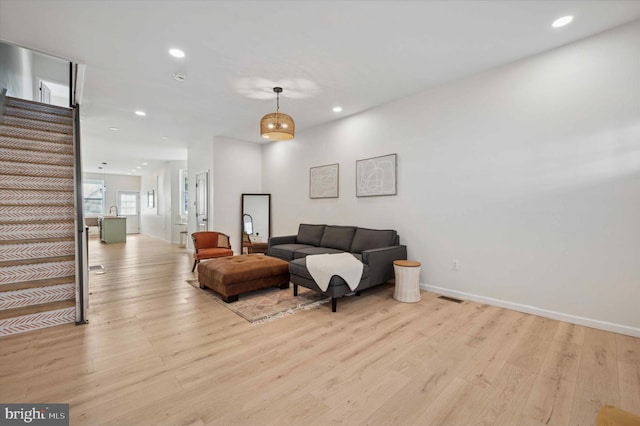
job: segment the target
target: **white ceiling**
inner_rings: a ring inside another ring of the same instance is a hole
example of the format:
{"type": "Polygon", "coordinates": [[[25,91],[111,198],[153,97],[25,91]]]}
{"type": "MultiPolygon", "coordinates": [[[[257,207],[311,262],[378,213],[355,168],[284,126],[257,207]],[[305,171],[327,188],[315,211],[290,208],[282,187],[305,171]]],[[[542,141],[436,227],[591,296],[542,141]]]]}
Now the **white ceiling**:
{"type": "Polygon", "coordinates": [[[276,108],[272,86],[282,86],[281,111],[294,116],[298,133],[354,113],[559,46],[640,18],[640,0],[562,1],[473,0],[461,1],[185,1],[100,1],[0,0],[0,39],[87,65],[82,103],[82,132],[85,170],[96,172],[103,161],[108,162],[107,173],[126,173],[145,162],[150,164],[134,174],[141,174],[167,160],[186,159],[186,146],[209,142],[217,135],[260,143],[259,119],[276,108]],[[555,18],[569,14],[576,16],[572,25],[554,30],[550,25],[555,18]],[[183,60],[171,57],[167,51],[174,46],[187,52],[183,60]],[[183,83],[173,79],[175,71],[188,76],[183,83]],[[146,118],[133,115],[138,108],[147,112],[146,118]],[[335,104],[345,109],[338,115],[331,110],[335,104]]]}

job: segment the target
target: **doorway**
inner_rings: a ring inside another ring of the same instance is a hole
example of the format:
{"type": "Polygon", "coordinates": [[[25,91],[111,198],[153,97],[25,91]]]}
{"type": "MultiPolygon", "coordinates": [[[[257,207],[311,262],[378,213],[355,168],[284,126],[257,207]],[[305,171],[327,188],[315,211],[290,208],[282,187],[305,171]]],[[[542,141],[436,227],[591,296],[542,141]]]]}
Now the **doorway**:
{"type": "Polygon", "coordinates": [[[126,218],[126,234],[135,234],[139,233],[139,215],[140,211],[139,204],[139,192],[123,191],[118,191],[118,207],[119,215],[126,218]]]}
{"type": "Polygon", "coordinates": [[[208,172],[203,172],[196,175],[196,231],[208,231],[208,172]]]}

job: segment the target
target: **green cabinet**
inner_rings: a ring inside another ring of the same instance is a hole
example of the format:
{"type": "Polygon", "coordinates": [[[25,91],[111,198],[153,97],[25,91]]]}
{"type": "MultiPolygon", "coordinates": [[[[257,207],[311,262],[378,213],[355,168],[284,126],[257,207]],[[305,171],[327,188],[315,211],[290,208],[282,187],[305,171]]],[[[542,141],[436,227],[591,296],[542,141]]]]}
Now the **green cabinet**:
{"type": "Polygon", "coordinates": [[[103,217],[99,219],[100,235],[101,241],[105,243],[126,243],[126,218],[122,217],[103,217]]]}

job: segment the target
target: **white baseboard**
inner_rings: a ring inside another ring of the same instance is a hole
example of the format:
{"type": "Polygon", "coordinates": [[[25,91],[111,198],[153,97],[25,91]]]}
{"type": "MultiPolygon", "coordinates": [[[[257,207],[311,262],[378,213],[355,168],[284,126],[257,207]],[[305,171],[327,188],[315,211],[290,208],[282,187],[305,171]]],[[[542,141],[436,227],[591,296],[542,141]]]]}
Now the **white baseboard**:
{"type": "Polygon", "coordinates": [[[579,325],[612,332],[634,337],[640,337],[640,328],[633,327],[568,314],[539,308],[532,306],[501,300],[453,290],[421,283],[419,287],[423,290],[455,298],[477,302],[535,315],[579,325]]]}

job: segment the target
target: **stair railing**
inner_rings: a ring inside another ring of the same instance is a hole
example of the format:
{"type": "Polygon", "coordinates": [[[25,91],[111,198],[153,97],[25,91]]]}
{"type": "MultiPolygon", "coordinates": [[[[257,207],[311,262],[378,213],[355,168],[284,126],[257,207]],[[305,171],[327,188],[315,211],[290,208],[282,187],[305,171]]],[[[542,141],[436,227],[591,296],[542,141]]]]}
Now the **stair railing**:
{"type": "Polygon", "coordinates": [[[84,224],[84,206],[82,182],[82,169],[80,135],[80,105],[76,104],[72,106],[73,116],[73,131],[75,163],[74,172],[76,216],[76,320],[76,324],[84,324],[88,323],[87,313],[89,304],[88,301],[88,233],[84,224]]]}

